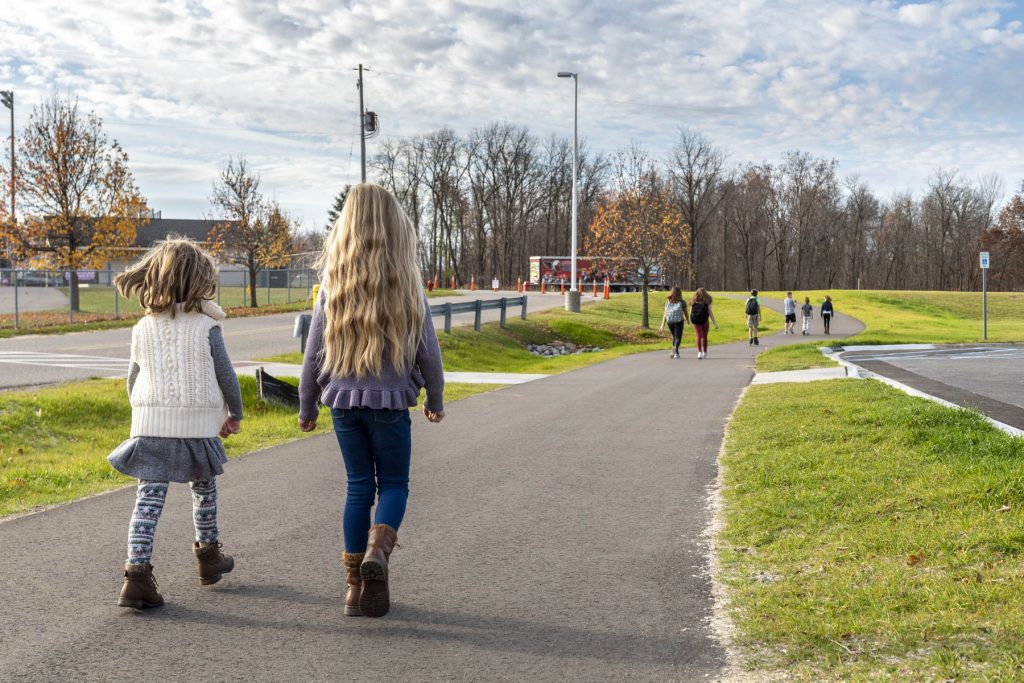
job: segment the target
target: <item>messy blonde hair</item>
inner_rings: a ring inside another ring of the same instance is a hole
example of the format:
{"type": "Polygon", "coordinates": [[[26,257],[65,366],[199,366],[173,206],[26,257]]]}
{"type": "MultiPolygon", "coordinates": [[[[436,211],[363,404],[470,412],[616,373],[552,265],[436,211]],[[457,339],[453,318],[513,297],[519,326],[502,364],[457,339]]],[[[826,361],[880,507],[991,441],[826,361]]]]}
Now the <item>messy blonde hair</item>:
{"type": "Polygon", "coordinates": [[[420,340],[425,312],[419,269],[416,264],[416,235],[414,226],[395,197],[379,185],[364,183],[352,188],[347,195],[342,212],[336,221],[318,260],[324,301],[323,368],[335,376],[380,376],[387,362],[399,372],[412,366],[420,340]]]}
{"type": "Polygon", "coordinates": [[[697,303],[710,305],[712,302],[712,296],[707,292],[705,288],[701,287],[696,290],[690,301],[690,305],[697,303]]]}
{"type": "Polygon", "coordinates": [[[201,312],[203,301],[213,299],[216,293],[218,274],[215,262],[201,247],[191,240],[179,237],[160,242],[146,253],[140,261],[115,277],[114,283],[121,295],[128,299],[137,296],[146,313],[160,313],[170,310],[172,318],[175,313],[175,304],[183,304],[184,312],[201,312]]]}

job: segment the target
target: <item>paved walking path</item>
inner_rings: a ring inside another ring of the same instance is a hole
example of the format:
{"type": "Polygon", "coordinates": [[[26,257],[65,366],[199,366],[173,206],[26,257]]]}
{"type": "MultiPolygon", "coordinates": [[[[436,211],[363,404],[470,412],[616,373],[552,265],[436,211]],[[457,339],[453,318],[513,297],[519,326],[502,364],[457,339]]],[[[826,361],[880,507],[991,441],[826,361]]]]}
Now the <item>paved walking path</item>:
{"type": "MultiPolygon", "coordinates": [[[[17,308],[20,312],[41,311],[64,308],[68,307],[68,299],[60,290],[54,287],[22,287],[18,288],[17,294],[18,304],[17,308]]],[[[15,288],[11,286],[0,286],[0,314],[8,314],[13,315],[15,311],[15,288]]]]}
{"type": "MultiPolygon", "coordinates": [[[[476,372],[459,372],[445,371],[444,376],[446,382],[477,384],[520,384],[546,378],[547,374],[511,373],[476,372]]],[[[238,375],[244,375],[255,376],[257,370],[261,368],[268,374],[274,377],[300,377],[302,366],[297,364],[265,363],[253,361],[241,361],[233,364],[238,375]]],[[[128,372],[122,372],[125,376],[128,372]]]]}
{"type": "Polygon", "coordinates": [[[753,373],[754,348],[744,342],[716,347],[712,331],[709,359],[667,359],[667,351],[636,355],[451,403],[447,420],[434,426],[415,414],[411,503],[393,560],[394,608],[384,619],[344,618],[341,611],[340,527],[344,474],[334,437],[322,435],[229,462],[220,487],[222,541],[237,560],[237,570],[215,587],[199,588],[192,565],[189,498],[186,486],[173,486],[158,533],[154,563],[167,606],[141,614],[114,607],[134,491],[123,490],[0,524],[0,576],[4,577],[4,599],[0,601],[0,680],[176,680],[186,677],[256,681],[305,680],[712,680],[720,674],[725,654],[708,629],[711,601],[704,531],[708,526],[707,487],[713,482],[725,421],[753,373]]]}

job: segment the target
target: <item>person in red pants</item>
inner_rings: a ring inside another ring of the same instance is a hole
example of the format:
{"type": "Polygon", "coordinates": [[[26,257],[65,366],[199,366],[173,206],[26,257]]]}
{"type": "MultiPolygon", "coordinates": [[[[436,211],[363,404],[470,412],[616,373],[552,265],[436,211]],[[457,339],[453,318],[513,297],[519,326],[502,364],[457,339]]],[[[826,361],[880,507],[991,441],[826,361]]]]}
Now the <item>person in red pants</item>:
{"type": "Polygon", "coordinates": [[[709,325],[713,323],[717,331],[719,327],[712,312],[712,296],[703,288],[698,288],[690,301],[690,320],[695,332],[697,341],[698,359],[704,359],[707,355],[707,348],[709,325]]]}

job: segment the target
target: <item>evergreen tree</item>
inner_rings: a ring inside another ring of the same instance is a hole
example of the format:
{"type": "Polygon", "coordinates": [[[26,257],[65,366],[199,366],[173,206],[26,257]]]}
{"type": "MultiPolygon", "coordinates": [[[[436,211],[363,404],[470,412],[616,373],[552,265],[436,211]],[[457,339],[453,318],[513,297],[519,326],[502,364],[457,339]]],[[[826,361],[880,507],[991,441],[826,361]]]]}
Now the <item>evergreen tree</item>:
{"type": "Polygon", "coordinates": [[[351,184],[346,184],[338,193],[331,208],[328,212],[328,217],[329,221],[326,227],[327,231],[331,229],[341,213],[348,193],[352,186],[351,184]]]}

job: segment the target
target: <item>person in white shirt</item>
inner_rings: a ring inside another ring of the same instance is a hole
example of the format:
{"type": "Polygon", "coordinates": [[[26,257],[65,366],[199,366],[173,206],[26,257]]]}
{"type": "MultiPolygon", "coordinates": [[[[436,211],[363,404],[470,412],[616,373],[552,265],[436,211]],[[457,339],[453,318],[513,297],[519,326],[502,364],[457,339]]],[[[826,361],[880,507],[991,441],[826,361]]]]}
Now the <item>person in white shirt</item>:
{"type": "Polygon", "coordinates": [[[787,292],[787,296],[784,302],[785,325],[784,334],[795,334],[796,310],[796,303],[791,292],[787,292]]]}

